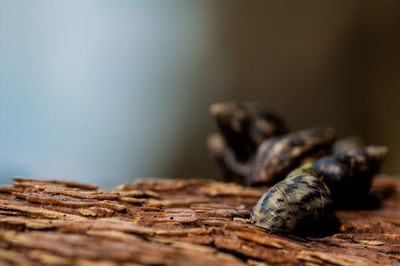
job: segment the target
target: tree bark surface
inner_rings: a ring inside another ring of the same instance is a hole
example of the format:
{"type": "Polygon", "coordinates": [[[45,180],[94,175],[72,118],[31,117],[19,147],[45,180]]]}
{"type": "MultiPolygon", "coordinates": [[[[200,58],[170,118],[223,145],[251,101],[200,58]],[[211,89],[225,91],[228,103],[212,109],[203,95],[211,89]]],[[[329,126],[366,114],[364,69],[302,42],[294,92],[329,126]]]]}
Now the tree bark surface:
{"type": "Polygon", "coordinates": [[[0,186],[0,264],[39,265],[89,265],[94,263],[105,265],[241,265],[297,264],[316,265],[323,264],[348,265],[400,264],[400,179],[387,176],[380,176],[375,178],[371,192],[371,199],[361,209],[336,211],[339,225],[336,231],[320,236],[299,236],[273,234],[251,223],[248,219],[252,208],[268,187],[247,188],[233,183],[225,183],[208,180],[142,180],[115,188],[113,192],[100,192],[96,186],[63,181],[15,178],[12,186],[0,186]]]}

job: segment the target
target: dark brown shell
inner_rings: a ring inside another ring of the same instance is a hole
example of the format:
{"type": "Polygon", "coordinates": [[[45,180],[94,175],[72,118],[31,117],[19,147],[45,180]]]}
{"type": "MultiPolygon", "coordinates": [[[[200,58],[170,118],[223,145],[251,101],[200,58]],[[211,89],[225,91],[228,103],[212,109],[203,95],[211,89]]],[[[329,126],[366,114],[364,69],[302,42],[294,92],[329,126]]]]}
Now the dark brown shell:
{"type": "Polygon", "coordinates": [[[219,129],[228,146],[233,152],[237,160],[244,162],[246,162],[254,156],[258,147],[262,142],[270,137],[283,134],[287,132],[286,126],[279,116],[272,112],[264,109],[259,105],[255,103],[245,103],[225,102],[213,104],[210,108],[210,112],[215,117],[219,129]]]}
{"type": "Polygon", "coordinates": [[[231,182],[243,183],[250,170],[250,163],[244,163],[237,160],[235,156],[233,151],[229,148],[221,135],[217,133],[215,133],[208,136],[207,141],[207,145],[210,153],[215,162],[216,162],[223,180],[231,182]]]}
{"type": "Polygon", "coordinates": [[[324,157],[314,163],[315,167],[321,174],[323,176],[323,180],[331,190],[333,200],[337,206],[348,206],[352,203],[356,204],[360,201],[363,201],[367,197],[371,184],[373,176],[379,171],[388,151],[387,147],[381,146],[368,146],[366,147],[357,149],[353,149],[349,151],[324,157]]]}
{"type": "Polygon", "coordinates": [[[311,157],[314,155],[322,156],[328,153],[335,138],[335,131],[330,128],[311,128],[282,136],[274,137],[267,140],[259,147],[249,177],[248,175],[247,184],[254,184],[275,182],[284,178],[291,170],[296,168],[302,163],[304,159],[311,157]]]}

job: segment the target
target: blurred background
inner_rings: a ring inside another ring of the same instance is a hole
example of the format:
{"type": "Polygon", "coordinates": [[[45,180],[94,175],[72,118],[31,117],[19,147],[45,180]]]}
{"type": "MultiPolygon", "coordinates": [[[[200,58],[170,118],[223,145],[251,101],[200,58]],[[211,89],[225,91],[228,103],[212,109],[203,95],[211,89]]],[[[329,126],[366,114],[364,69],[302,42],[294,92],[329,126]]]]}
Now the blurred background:
{"type": "Polygon", "coordinates": [[[55,178],[94,183],[107,188],[142,177],[175,177],[212,178],[218,175],[215,165],[210,159],[205,144],[206,135],[217,130],[207,108],[213,102],[230,100],[259,102],[283,115],[292,131],[310,126],[325,125],[335,127],[340,135],[359,134],[370,144],[389,145],[390,154],[382,172],[390,174],[400,174],[400,1],[295,1],[159,1],[24,1],[0,0],[0,184],[12,183],[12,176],[55,178]]]}

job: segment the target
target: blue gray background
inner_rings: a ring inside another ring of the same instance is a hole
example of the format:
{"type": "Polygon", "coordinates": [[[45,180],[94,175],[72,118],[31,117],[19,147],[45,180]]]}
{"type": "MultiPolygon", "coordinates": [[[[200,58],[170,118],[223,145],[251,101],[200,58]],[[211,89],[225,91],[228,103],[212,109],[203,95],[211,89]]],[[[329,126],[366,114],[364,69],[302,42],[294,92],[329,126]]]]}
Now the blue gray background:
{"type": "Polygon", "coordinates": [[[359,133],[370,143],[389,145],[392,152],[385,169],[386,173],[400,173],[398,159],[400,154],[399,91],[399,6],[394,1],[374,6],[366,1],[351,1],[347,3],[296,3],[272,1],[261,3],[242,1],[225,2],[197,1],[0,1],[0,184],[11,183],[12,176],[55,178],[95,183],[107,188],[142,177],[213,177],[217,174],[205,148],[205,136],[215,129],[208,111],[208,105],[215,101],[228,100],[259,101],[281,113],[293,129],[317,125],[336,126],[340,135],[359,133]]]}

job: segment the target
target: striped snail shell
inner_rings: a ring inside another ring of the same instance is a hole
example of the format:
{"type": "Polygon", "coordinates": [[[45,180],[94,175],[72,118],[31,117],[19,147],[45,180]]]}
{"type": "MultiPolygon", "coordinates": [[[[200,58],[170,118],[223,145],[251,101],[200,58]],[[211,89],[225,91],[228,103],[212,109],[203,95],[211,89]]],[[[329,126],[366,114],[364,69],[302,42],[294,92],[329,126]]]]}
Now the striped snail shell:
{"type": "Polygon", "coordinates": [[[320,181],[318,171],[310,164],[306,165],[293,171],[283,180],[279,182],[272,187],[262,196],[253,209],[251,216],[251,220],[257,225],[269,230],[289,233],[318,225],[328,217],[332,217],[332,203],[329,189],[324,183],[320,181]]]}

